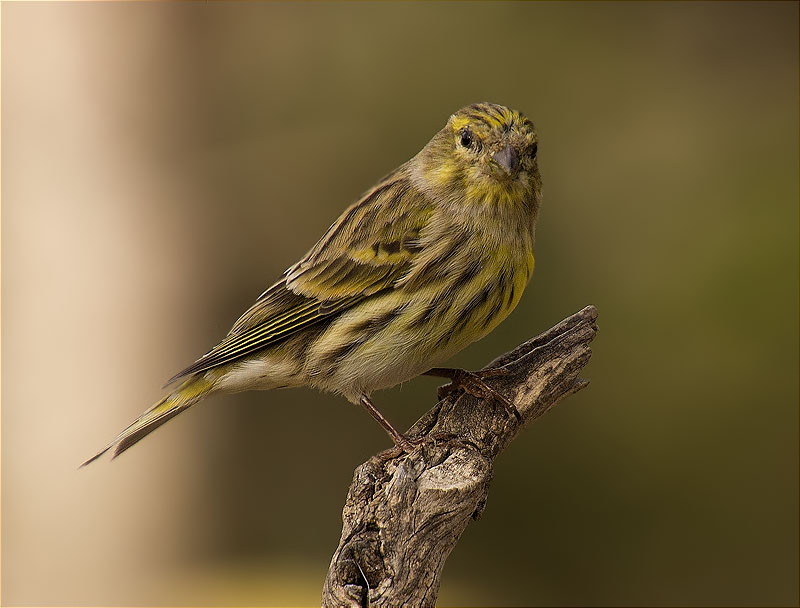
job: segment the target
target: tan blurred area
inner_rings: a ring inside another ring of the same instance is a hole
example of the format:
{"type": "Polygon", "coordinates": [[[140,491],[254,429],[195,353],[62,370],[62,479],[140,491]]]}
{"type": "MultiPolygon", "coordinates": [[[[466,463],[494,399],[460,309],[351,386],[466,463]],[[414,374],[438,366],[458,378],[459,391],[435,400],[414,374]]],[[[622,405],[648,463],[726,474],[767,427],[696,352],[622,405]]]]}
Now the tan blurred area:
{"type": "MultiPolygon", "coordinates": [[[[601,311],[588,389],[567,400],[530,428],[498,461],[486,512],[463,536],[444,570],[440,605],[797,605],[798,595],[798,3],[391,3],[2,3],[2,605],[318,605],[322,581],[341,530],[341,509],[354,467],[389,443],[366,413],[333,396],[298,390],[215,397],[180,416],[115,461],[77,467],[161,395],[162,382],[212,346],[265,287],[310,247],[342,210],[378,178],[417,152],[456,109],[477,100],[503,103],[526,113],[538,125],[545,198],[537,234],[537,269],[518,310],[491,335],[452,361],[475,368],[591,302],[601,311]]],[[[374,398],[390,419],[406,428],[435,401],[435,379],[419,379],[374,398]]]]}

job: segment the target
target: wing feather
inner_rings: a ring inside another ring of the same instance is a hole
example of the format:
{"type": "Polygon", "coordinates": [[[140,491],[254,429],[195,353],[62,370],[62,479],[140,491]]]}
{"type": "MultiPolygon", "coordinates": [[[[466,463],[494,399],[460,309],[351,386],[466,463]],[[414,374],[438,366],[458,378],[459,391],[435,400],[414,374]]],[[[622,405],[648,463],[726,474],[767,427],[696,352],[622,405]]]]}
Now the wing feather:
{"type": "Polygon", "coordinates": [[[286,271],[283,278],[264,291],[254,305],[238,319],[229,333],[221,342],[193,364],[174,376],[168,384],[182,377],[198,373],[235,361],[266,347],[275,344],[300,331],[337,315],[369,297],[393,287],[411,268],[420,252],[419,237],[433,210],[424,196],[411,187],[406,171],[395,171],[348,209],[342,215],[303,259],[286,271]]]}

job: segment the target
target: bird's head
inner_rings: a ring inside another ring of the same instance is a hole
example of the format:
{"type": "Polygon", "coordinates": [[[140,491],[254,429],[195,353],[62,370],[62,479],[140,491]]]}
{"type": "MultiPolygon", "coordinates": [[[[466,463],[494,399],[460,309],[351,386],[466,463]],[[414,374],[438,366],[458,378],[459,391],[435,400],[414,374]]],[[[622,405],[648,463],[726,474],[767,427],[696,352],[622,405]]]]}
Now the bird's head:
{"type": "Polygon", "coordinates": [[[540,198],[541,180],[537,163],[538,139],[533,123],[520,113],[500,105],[488,103],[478,103],[463,108],[451,116],[446,125],[429,143],[418,156],[420,175],[427,189],[434,192],[447,191],[451,196],[464,197],[471,203],[482,204],[526,203],[537,209],[540,198]]]}

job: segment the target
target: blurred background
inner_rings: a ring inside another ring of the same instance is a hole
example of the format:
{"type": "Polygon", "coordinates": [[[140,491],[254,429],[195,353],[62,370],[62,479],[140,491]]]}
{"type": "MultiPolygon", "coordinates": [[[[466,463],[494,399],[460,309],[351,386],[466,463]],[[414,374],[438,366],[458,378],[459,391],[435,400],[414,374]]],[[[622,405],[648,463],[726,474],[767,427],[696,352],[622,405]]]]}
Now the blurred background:
{"type": "MultiPolygon", "coordinates": [[[[416,153],[460,106],[487,99],[524,111],[538,125],[545,198],[537,232],[537,270],[519,308],[496,332],[456,357],[452,364],[475,368],[590,303],[601,311],[593,360],[584,373],[593,383],[539,420],[499,458],[484,517],[470,525],[444,569],[440,605],[796,605],[798,601],[798,3],[2,3],[2,605],[318,605],[323,578],[341,531],[341,509],[354,468],[389,442],[367,414],[339,398],[305,390],[218,396],[179,417],[114,462],[76,468],[161,395],[162,383],[214,344],[261,291],[313,244],[342,210],[384,174],[416,153]]],[[[375,398],[394,423],[406,428],[434,403],[437,380],[423,377],[375,398]]]]}

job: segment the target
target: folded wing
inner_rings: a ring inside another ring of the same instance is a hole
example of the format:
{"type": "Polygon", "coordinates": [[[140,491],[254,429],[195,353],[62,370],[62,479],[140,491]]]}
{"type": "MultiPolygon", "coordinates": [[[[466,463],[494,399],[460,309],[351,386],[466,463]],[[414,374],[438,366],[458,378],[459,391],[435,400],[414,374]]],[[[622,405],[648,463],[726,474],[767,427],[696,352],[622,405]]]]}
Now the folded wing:
{"type": "Polygon", "coordinates": [[[386,178],[356,203],[348,208],[304,258],[285,272],[284,277],[264,292],[252,307],[239,318],[227,336],[221,342],[193,364],[171,378],[168,384],[182,377],[199,373],[237,360],[283,340],[304,329],[324,321],[383,291],[391,289],[411,269],[421,250],[419,237],[430,216],[431,210],[424,197],[413,189],[402,171],[397,171],[386,178]]]}

